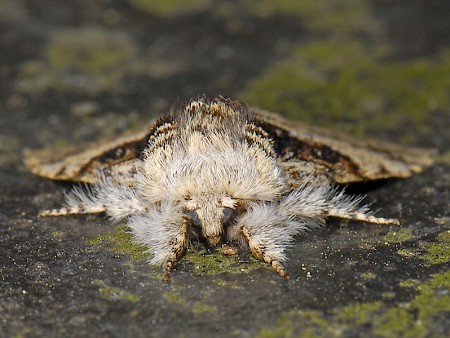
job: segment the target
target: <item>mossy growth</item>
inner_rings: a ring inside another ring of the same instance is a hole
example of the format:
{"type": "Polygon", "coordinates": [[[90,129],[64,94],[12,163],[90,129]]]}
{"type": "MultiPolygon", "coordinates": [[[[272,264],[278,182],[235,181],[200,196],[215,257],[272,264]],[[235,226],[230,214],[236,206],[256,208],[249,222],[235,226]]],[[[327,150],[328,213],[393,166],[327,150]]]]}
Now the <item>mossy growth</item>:
{"type": "Polygon", "coordinates": [[[450,231],[444,231],[438,235],[435,242],[426,242],[420,243],[421,250],[426,250],[426,253],[417,256],[419,258],[431,264],[441,264],[445,263],[450,262],[450,231]]]}
{"type": "Polygon", "coordinates": [[[183,14],[190,13],[194,13],[207,8],[213,1],[211,0],[167,0],[163,1],[153,0],[128,0],[129,3],[134,7],[145,12],[163,17],[171,18],[183,14]]]}
{"type": "Polygon", "coordinates": [[[129,228],[125,224],[120,224],[112,232],[100,235],[87,241],[89,245],[102,247],[113,253],[122,254],[128,255],[132,261],[142,260],[146,260],[150,257],[146,250],[148,249],[143,245],[137,244],[133,242],[132,238],[133,238],[129,228]]]}
{"type": "Polygon", "coordinates": [[[385,242],[390,243],[399,243],[407,241],[412,239],[413,238],[412,234],[411,229],[405,228],[400,228],[400,229],[393,231],[393,230],[388,232],[385,236],[385,242]]]}
{"type": "Polygon", "coordinates": [[[107,300],[123,300],[131,302],[135,302],[139,300],[139,296],[136,295],[126,290],[114,287],[100,287],[99,290],[101,297],[107,300]]]}
{"type": "Polygon", "coordinates": [[[103,299],[115,301],[113,300],[123,300],[131,302],[135,302],[139,300],[140,297],[134,294],[133,293],[121,288],[108,286],[101,280],[96,280],[95,282],[99,287],[99,291],[100,295],[103,299]]]}
{"type": "Polygon", "coordinates": [[[433,335],[434,326],[430,326],[436,316],[440,313],[447,313],[450,309],[450,271],[434,275],[430,280],[421,283],[417,281],[411,282],[405,282],[405,287],[412,285],[416,286],[418,294],[401,306],[384,304],[380,302],[373,302],[349,305],[332,309],[326,313],[315,311],[293,311],[281,316],[274,328],[261,330],[256,336],[261,337],[337,337],[351,335],[386,337],[425,337],[433,335]]]}
{"type": "Polygon", "coordinates": [[[421,283],[418,280],[414,279],[407,279],[400,282],[399,285],[400,286],[404,288],[415,288],[421,283]]]}
{"type": "Polygon", "coordinates": [[[228,6],[227,12],[232,14],[238,10],[257,17],[268,17],[278,15],[298,17],[301,24],[309,30],[315,33],[339,34],[346,33],[375,33],[380,31],[379,25],[375,19],[371,16],[371,10],[369,2],[365,0],[336,1],[330,0],[304,0],[300,1],[294,0],[260,0],[256,1],[218,2],[219,7],[228,6]]]}
{"type": "MultiPolygon", "coordinates": [[[[237,257],[224,255],[220,253],[207,254],[197,242],[193,247],[189,248],[185,256],[182,258],[180,263],[187,262],[193,264],[195,272],[201,275],[212,275],[224,273],[245,273],[258,268],[267,268],[266,264],[249,256],[249,262],[238,262],[237,257]]],[[[112,232],[100,235],[86,241],[89,245],[102,247],[113,253],[120,254],[124,254],[129,256],[131,261],[143,260],[147,260],[151,257],[145,246],[133,242],[133,238],[129,228],[125,224],[120,224],[112,232]]]]}
{"type": "MultiPolygon", "coordinates": [[[[29,337],[31,336],[31,332],[35,332],[33,331],[35,330],[29,327],[23,327],[17,332],[13,335],[10,337],[15,338],[24,338],[29,337]]],[[[1,7],[0,9],[1,11],[1,7]]]]}
{"type": "Polygon", "coordinates": [[[403,141],[407,142],[413,140],[418,132],[425,134],[431,132],[429,121],[433,118],[434,111],[447,110],[450,105],[450,50],[444,50],[434,58],[425,58],[406,61],[382,61],[387,54],[384,48],[370,50],[355,40],[334,40],[301,45],[294,50],[290,58],[275,65],[250,83],[242,95],[250,104],[289,115],[291,117],[327,127],[363,135],[372,128],[387,130],[400,135],[403,141]]]}
{"type": "Polygon", "coordinates": [[[360,274],[360,277],[365,280],[371,280],[376,278],[376,274],[372,272],[367,272],[360,274]]]}
{"type": "Polygon", "coordinates": [[[129,68],[135,56],[135,47],[130,38],[123,34],[108,32],[100,28],[84,28],[80,29],[60,30],[53,34],[47,46],[46,51],[41,60],[33,60],[23,63],[20,69],[19,79],[16,86],[19,91],[26,92],[40,92],[47,89],[60,90],[68,90],[93,94],[113,88],[118,85],[129,68]]]}
{"type": "Polygon", "coordinates": [[[417,241],[417,248],[404,248],[397,251],[397,254],[406,258],[415,258],[419,259],[423,261],[428,265],[441,264],[445,263],[450,262],[450,231],[447,230],[437,235],[434,240],[428,241],[417,241]]]}
{"type": "Polygon", "coordinates": [[[195,314],[201,315],[206,314],[212,314],[216,312],[217,310],[215,307],[205,303],[201,302],[195,302],[192,306],[192,312],[195,314]]]}
{"type": "Polygon", "coordinates": [[[332,337],[333,329],[331,325],[327,325],[327,322],[320,312],[316,311],[306,311],[301,310],[290,312],[282,316],[277,320],[275,328],[269,329],[263,329],[257,333],[256,337],[261,338],[280,338],[303,337],[325,337],[327,336],[332,337]]]}
{"type": "Polygon", "coordinates": [[[249,262],[239,262],[235,256],[229,256],[219,253],[207,254],[204,249],[200,249],[198,246],[189,249],[186,256],[182,259],[192,264],[196,273],[202,275],[213,275],[225,273],[230,273],[234,274],[241,273],[246,273],[252,270],[260,268],[265,268],[266,264],[252,257],[249,257],[249,262]]]}
{"type": "Polygon", "coordinates": [[[176,292],[166,292],[164,293],[163,294],[163,298],[169,302],[172,303],[180,305],[184,305],[187,304],[187,300],[180,294],[176,292]]]}
{"type": "Polygon", "coordinates": [[[410,249],[401,249],[397,251],[397,254],[403,257],[408,258],[409,256],[409,258],[417,256],[417,254],[414,250],[410,249]]]}
{"type": "Polygon", "coordinates": [[[450,151],[446,151],[438,155],[437,159],[436,157],[436,162],[438,163],[450,165],[450,151]]]}

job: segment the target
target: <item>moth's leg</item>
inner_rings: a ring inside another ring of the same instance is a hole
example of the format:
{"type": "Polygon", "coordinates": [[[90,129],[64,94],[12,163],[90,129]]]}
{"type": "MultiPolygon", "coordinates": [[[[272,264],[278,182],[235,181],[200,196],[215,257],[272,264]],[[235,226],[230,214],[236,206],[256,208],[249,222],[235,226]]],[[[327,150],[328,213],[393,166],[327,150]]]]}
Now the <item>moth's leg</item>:
{"type": "Polygon", "coordinates": [[[66,206],[58,209],[53,209],[42,211],[39,216],[61,216],[73,214],[82,214],[101,213],[106,211],[105,205],[98,197],[99,191],[101,186],[95,187],[90,187],[86,185],[84,188],[80,187],[74,187],[71,192],[65,194],[66,206]]]}
{"type": "Polygon", "coordinates": [[[185,254],[187,246],[188,240],[190,219],[185,217],[182,222],[181,226],[180,231],[174,239],[173,244],[163,264],[163,268],[166,273],[170,273],[176,265],[179,259],[185,254]]]}
{"type": "Polygon", "coordinates": [[[263,245],[254,241],[251,234],[249,230],[244,226],[242,228],[242,232],[246,239],[250,249],[252,253],[256,258],[261,260],[271,265],[272,267],[277,273],[280,277],[285,278],[289,278],[282,263],[276,260],[271,254],[267,252],[263,245]]]}
{"type": "Polygon", "coordinates": [[[70,208],[64,207],[57,209],[53,209],[45,210],[39,213],[40,216],[45,216],[43,217],[52,216],[62,216],[74,214],[88,214],[101,213],[106,211],[106,209],[101,205],[97,205],[99,206],[95,206],[85,209],[80,208],[82,207],[75,206],[70,208]]]}
{"type": "Polygon", "coordinates": [[[346,212],[345,210],[335,209],[330,209],[328,212],[328,216],[346,219],[361,221],[375,224],[390,225],[400,225],[400,222],[396,219],[390,219],[378,217],[362,212],[346,212]]]}
{"type": "Polygon", "coordinates": [[[179,205],[172,203],[163,203],[162,205],[149,208],[147,212],[143,214],[130,217],[127,223],[131,229],[136,241],[148,247],[148,250],[152,257],[149,263],[162,266],[167,275],[165,276],[169,278],[170,271],[174,268],[177,262],[185,253],[188,243],[191,222],[191,218],[185,215],[182,209],[179,205]]]}
{"type": "Polygon", "coordinates": [[[313,220],[316,219],[320,221],[316,225],[323,225],[323,218],[334,217],[361,221],[379,224],[399,224],[398,220],[372,216],[368,206],[361,206],[361,197],[354,197],[346,195],[344,190],[339,190],[330,183],[324,186],[322,181],[313,181],[296,188],[280,202],[280,209],[286,213],[300,218],[313,220]]]}
{"type": "Polygon", "coordinates": [[[335,217],[340,218],[360,221],[372,223],[376,224],[393,225],[400,225],[399,221],[395,219],[389,219],[380,217],[372,216],[368,206],[361,206],[361,202],[362,198],[357,196],[356,198],[346,195],[345,195],[344,191],[337,192],[336,190],[331,190],[331,194],[327,203],[327,212],[326,217],[335,217]]]}
{"type": "Polygon", "coordinates": [[[106,179],[102,179],[100,182],[91,186],[77,187],[73,188],[65,197],[66,201],[66,206],[59,209],[47,210],[40,213],[41,216],[60,216],[72,214],[85,214],[106,212],[111,218],[117,221],[125,218],[131,215],[144,213],[147,209],[147,207],[135,188],[129,186],[126,180],[121,181],[106,179]]]}
{"type": "MultiPolygon", "coordinates": [[[[239,217],[237,222],[240,227],[241,233],[246,242],[245,246],[249,248],[252,254],[257,258],[271,265],[280,277],[289,279],[283,264],[286,259],[286,250],[291,245],[293,240],[296,235],[306,232],[310,228],[318,226],[322,219],[313,219],[300,217],[293,214],[290,205],[292,201],[287,200],[285,203],[277,202],[268,202],[252,203],[248,208],[246,212],[239,217]]],[[[295,207],[299,206],[294,204],[295,207]]]]}

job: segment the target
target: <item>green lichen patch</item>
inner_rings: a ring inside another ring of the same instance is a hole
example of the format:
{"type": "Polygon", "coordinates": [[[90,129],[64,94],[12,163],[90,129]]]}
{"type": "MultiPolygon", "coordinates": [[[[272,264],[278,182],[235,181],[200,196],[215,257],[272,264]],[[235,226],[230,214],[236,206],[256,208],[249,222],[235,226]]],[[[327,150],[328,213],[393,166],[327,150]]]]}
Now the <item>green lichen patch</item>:
{"type": "Polygon", "coordinates": [[[412,230],[407,228],[401,228],[401,229],[390,231],[385,235],[385,242],[390,243],[399,243],[407,241],[412,239],[413,238],[412,234],[412,230]]]}
{"type": "Polygon", "coordinates": [[[404,287],[416,287],[418,293],[408,302],[397,305],[387,305],[377,301],[375,302],[351,304],[344,307],[337,307],[326,313],[304,310],[290,312],[281,316],[278,320],[274,328],[261,330],[256,336],[261,337],[335,337],[360,335],[365,336],[388,337],[424,337],[432,335],[434,328],[430,325],[438,314],[450,312],[450,270],[441,274],[436,274],[429,280],[423,283],[413,280],[405,280],[404,287]]]}
{"type": "Polygon", "coordinates": [[[201,315],[206,314],[212,314],[216,312],[217,310],[217,308],[208,304],[201,302],[195,302],[192,306],[192,312],[195,314],[201,315]]]}
{"type": "Polygon", "coordinates": [[[249,262],[242,263],[238,261],[236,257],[224,255],[219,253],[207,254],[204,249],[190,248],[184,258],[184,260],[192,264],[195,272],[201,275],[213,275],[227,273],[231,273],[235,274],[240,273],[246,273],[255,269],[267,267],[265,266],[267,265],[251,257],[249,258],[249,262]]]}
{"type": "Polygon", "coordinates": [[[441,232],[438,236],[438,240],[444,243],[450,244],[450,230],[446,230],[448,231],[441,232]]]}
{"type": "Polygon", "coordinates": [[[52,232],[52,237],[56,239],[60,239],[64,237],[65,234],[64,231],[58,230],[56,230],[52,232]]]}
{"type": "Polygon", "coordinates": [[[131,292],[121,288],[107,286],[103,281],[97,279],[96,284],[99,285],[99,290],[100,296],[104,299],[112,301],[122,300],[130,302],[134,302],[138,301],[140,297],[137,295],[131,292]]]}
{"type": "Polygon", "coordinates": [[[419,294],[410,302],[400,307],[393,307],[374,320],[375,326],[373,334],[383,337],[403,336],[404,337],[424,337],[432,333],[429,326],[434,316],[440,312],[450,311],[450,295],[448,291],[450,288],[450,271],[436,275],[430,280],[422,284],[418,285],[419,294]],[[448,290],[445,292],[440,292],[443,290],[448,290]]]}
{"type": "Polygon", "coordinates": [[[400,286],[404,288],[416,288],[420,283],[421,282],[415,279],[407,279],[400,282],[399,285],[400,286]]]}
{"type": "Polygon", "coordinates": [[[425,249],[426,247],[427,253],[419,256],[417,257],[431,264],[439,264],[446,263],[450,261],[450,245],[447,243],[430,243],[424,246],[425,249]]]}
{"type": "Polygon", "coordinates": [[[411,303],[413,307],[417,308],[419,312],[419,318],[427,319],[439,311],[450,311],[450,271],[443,273],[434,275],[432,279],[418,286],[420,294],[414,298],[411,303]]]}
{"type": "Polygon", "coordinates": [[[327,127],[363,135],[372,128],[389,130],[396,135],[400,133],[402,141],[408,142],[417,137],[417,133],[425,134],[431,132],[430,122],[435,111],[442,110],[447,111],[450,104],[450,50],[444,50],[434,58],[425,58],[402,62],[392,61],[382,61],[387,55],[385,51],[366,49],[357,40],[336,40],[318,42],[300,46],[295,49],[289,59],[276,64],[250,83],[242,95],[250,104],[289,115],[291,117],[327,127]]]}
{"type": "Polygon", "coordinates": [[[127,0],[131,5],[137,9],[155,15],[168,18],[171,18],[182,14],[193,13],[206,9],[213,1],[211,0],[167,0],[163,1],[153,0],[127,0]]]}
{"type": "Polygon", "coordinates": [[[403,248],[397,251],[397,254],[406,258],[415,258],[419,259],[423,261],[427,264],[441,264],[445,263],[450,262],[450,231],[444,231],[437,235],[436,238],[430,241],[417,241],[417,248],[403,248]]]}
{"type": "Polygon", "coordinates": [[[440,264],[450,262],[450,231],[444,231],[438,235],[435,242],[422,242],[419,244],[422,250],[426,250],[427,252],[417,257],[425,261],[430,264],[440,264]]]}
{"type": "Polygon", "coordinates": [[[171,291],[173,292],[167,292],[163,293],[163,298],[168,301],[172,303],[180,305],[184,305],[187,304],[187,300],[182,295],[177,292],[171,291]]]}
{"type": "Polygon", "coordinates": [[[370,303],[361,303],[353,304],[340,308],[334,310],[333,312],[338,318],[342,323],[352,325],[362,325],[366,323],[366,321],[374,315],[374,313],[378,313],[382,307],[382,302],[372,302],[370,303]]]}
{"type": "Polygon", "coordinates": [[[130,229],[126,225],[122,224],[117,226],[115,230],[109,233],[103,234],[96,237],[88,240],[87,242],[89,245],[96,246],[107,249],[108,251],[119,254],[124,254],[129,256],[131,261],[146,260],[149,258],[146,247],[142,245],[134,243],[132,239],[132,235],[129,231],[130,229]]]}
{"type": "Polygon", "coordinates": [[[41,59],[28,61],[21,65],[19,79],[16,85],[17,89],[22,92],[41,92],[47,89],[62,90],[68,90],[93,94],[114,88],[119,84],[125,74],[133,64],[136,49],[130,38],[122,33],[111,33],[99,28],[85,28],[81,29],[60,30],[53,34],[41,59]]]}
{"type": "MultiPolygon", "coordinates": [[[[319,1],[315,0],[305,0],[301,1],[293,0],[259,0],[257,1],[241,1],[228,3],[224,3],[234,9],[234,13],[239,10],[240,12],[244,11],[252,15],[263,18],[278,15],[298,17],[303,26],[315,33],[339,34],[360,33],[376,33],[380,32],[380,25],[373,17],[370,12],[371,10],[369,2],[365,0],[346,0],[342,1],[324,0],[319,1]]],[[[227,11],[233,13],[230,9],[227,11]]],[[[225,6],[221,2],[220,5],[225,6]]]]}
{"type": "Polygon", "coordinates": [[[450,164],[450,151],[447,151],[439,155],[438,156],[436,159],[436,163],[446,164],[450,164]]]}
{"type": "Polygon", "coordinates": [[[397,254],[406,258],[409,258],[417,256],[418,254],[415,250],[409,249],[401,249],[397,251],[397,254]]]}
{"type": "Polygon", "coordinates": [[[123,300],[131,302],[135,302],[139,300],[139,296],[136,295],[132,293],[122,289],[113,287],[104,287],[99,289],[99,290],[101,297],[107,300],[123,300]]]}
{"type": "Polygon", "coordinates": [[[371,280],[376,278],[376,274],[372,272],[367,272],[360,274],[360,277],[365,280],[371,280]]]}
{"type": "MultiPolygon", "coordinates": [[[[11,337],[14,338],[22,338],[31,337],[31,332],[35,331],[31,328],[29,327],[26,327],[22,328],[11,337]]],[[[1,11],[1,7],[0,9],[1,11]]]]}
{"type": "Polygon", "coordinates": [[[257,333],[257,338],[279,338],[304,337],[334,337],[333,332],[333,328],[331,325],[327,325],[327,321],[321,313],[317,311],[306,311],[301,310],[290,312],[282,316],[277,320],[275,328],[269,329],[263,329],[257,333]]]}

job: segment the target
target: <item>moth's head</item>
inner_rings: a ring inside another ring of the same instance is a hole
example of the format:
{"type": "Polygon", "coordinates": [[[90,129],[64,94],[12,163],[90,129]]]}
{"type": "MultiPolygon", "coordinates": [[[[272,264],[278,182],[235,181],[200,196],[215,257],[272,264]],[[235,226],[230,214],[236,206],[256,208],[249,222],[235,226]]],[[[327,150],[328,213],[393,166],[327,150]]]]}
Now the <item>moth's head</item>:
{"type": "Polygon", "coordinates": [[[191,196],[185,206],[188,216],[190,217],[193,230],[198,235],[211,247],[219,245],[225,237],[226,228],[234,223],[237,215],[237,204],[235,200],[228,196],[209,194],[201,194],[203,195],[191,196]]]}

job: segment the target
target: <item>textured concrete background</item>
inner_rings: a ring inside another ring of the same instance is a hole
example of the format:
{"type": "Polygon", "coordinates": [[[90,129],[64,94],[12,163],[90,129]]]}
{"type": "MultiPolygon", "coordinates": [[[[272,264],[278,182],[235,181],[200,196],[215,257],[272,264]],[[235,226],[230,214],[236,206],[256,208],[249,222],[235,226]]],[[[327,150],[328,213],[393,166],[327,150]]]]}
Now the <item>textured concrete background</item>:
{"type": "Polygon", "coordinates": [[[67,336],[157,336],[282,337],[313,336],[442,337],[450,335],[450,226],[449,207],[450,157],[450,28],[448,1],[332,1],[214,1],[88,0],[72,1],[42,0],[0,0],[0,337],[67,336]],[[101,216],[38,218],[39,210],[60,205],[66,185],[31,176],[21,162],[23,148],[59,147],[110,137],[166,111],[177,98],[183,99],[200,94],[230,96],[288,116],[362,136],[368,135],[409,145],[436,147],[440,153],[436,165],[412,179],[383,182],[363,188],[380,216],[401,218],[402,228],[333,220],[328,226],[296,241],[287,266],[293,280],[285,282],[263,264],[255,261],[245,264],[217,255],[205,255],[200,248],[190,251],[180,263],[170,284],[162,281],[160,271],[146,264],[142,248],[132,244],[124,226],[112,226],[101,216]]]}

